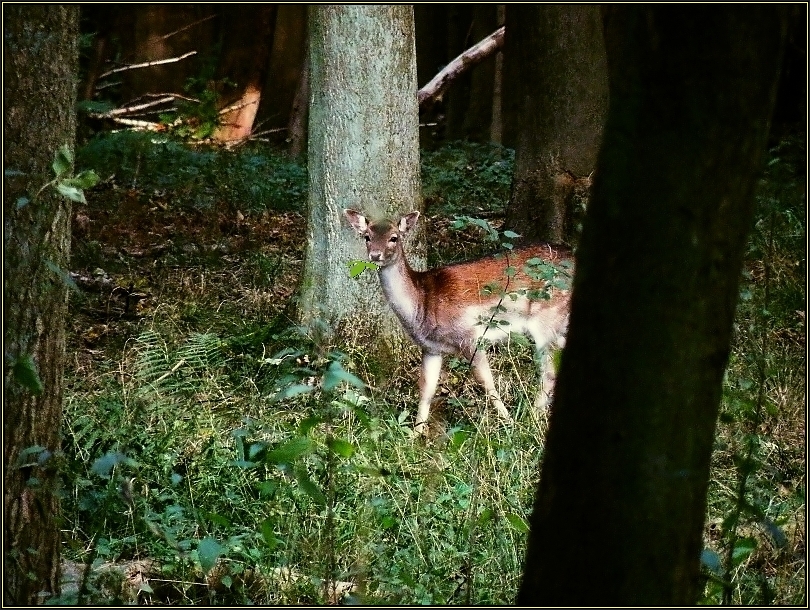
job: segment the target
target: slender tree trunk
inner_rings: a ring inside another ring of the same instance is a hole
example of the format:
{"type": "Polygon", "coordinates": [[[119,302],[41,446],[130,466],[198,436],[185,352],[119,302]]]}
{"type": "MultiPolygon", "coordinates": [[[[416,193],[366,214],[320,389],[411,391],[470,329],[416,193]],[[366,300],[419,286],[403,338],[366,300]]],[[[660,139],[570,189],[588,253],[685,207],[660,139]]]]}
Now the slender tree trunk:
{"type": "Polygon", "coordinates": [[[60,540],[57,459],[60,449],[67,286],[60,275],[68,269],[71,205],[50,187],[36,195],[54,176],[52,168],[55,150],[66,144],[73,150],[76,129],[75,116],[79,7],[75,5],[13,4],[4,7],[4,391],[4,486],[3,490],[4,512],[4,605],[32,605],[60,592],[60,540]]]}
{"type": "Polygon", "coordinates": [[[309,94],[310,84],[309,80],[310,68],[309,52],[307,51],[300,73],[299,80],[294,99],[287,129],[289,145],[288,154],[294,158],[300,157],[306,149],[307,141],[307,124],[309,104],[309,94]]]}
{"type": "Polygon", "coordinates": [[[221,77],[235,84],[234,90],[224,86],[219,102],[221,109],[233,108],[220,116],[221,123],[214,133],[214,139],[221,142],[238,142],[250,136],[258,112],[269,63],[270,53],[273,43],[277,6],[267,4],[247,5],[227,4],[223,9],[223,18],[225,31],[223,57],[218,70],[221,77]]]}
{"type": "Polygon", "coordinates": [[[217,10],[214,5],[170,4],[143,4],[120,7],[124,15],[118,22],[121,28],[119,33],[125,53],[124,61],[132,64],[176,57],[195,50],[197,54],[181,61],[121,72],[122,97],[125,103],[147,93],[159,93],[168,92],[181,93],[188,78],[200,76],[205,54],[212,46],[216,20],[208,18],[217,10]]]}
{"type": "MultiPolygon", "coordinates": [[[[359,325],[371,329],[373,338],[398,335],[398,326],[383,299],[376,274],[364,273],[359,282],[348,277],[347,261],[366,258],[364,245],[343,222],[342,208],[352,207],[372,218],[391,216],[421,208],[413,12],[411,5],[319,5],[310,7],[310,106],[308,160],[310,183],[307,249],[301,301],[301,317],[306,323],[321,320],[335,328],[350,324],[355,332],[359,325]]],[[[423,267],[424,253],[420,239],[410,241],[411,262],[423,267]]]]}
{"type": "Polygon", "coordinates": [[[607,71],[599,5],[540,5],[522,4],[509,7],[507,15],[506,55],[509,61],[517,62],[519,69],[507,73],[519,83],[513,87],[521,102],[512,193],[507,211],[506,226],[522,235],[529,241],[546,241],[554,243],[571,243],[570,209],[576,189],[586,182],[595,167],[608,100],[607,71]]]}
{"type": "MultiPolygon", "coordinates": [[[[497,144],[503,144],[503,120],[502,116],[503,88],[503,51],[499,50],[496,54],[493,80],[492,103],[492,113],[489,137],[491,142],[497,144]]],[[[505,22],[505,5],[497,5],[497,27],[499,28],[503,26],[505,22]]]]}
{"type": "MultiPolygon", "coordinates": [[[[267,93],[263,98],[258,119],[262,125],[262,131],[289,128],[296,113],[295,107],[302,77],[302,66],[307,65],[305,57],[307,46],[307,6],[303,4],[280,4],[278,10],[267,76],[264,88],[267,93]]],[[[291,139],[293,135],[288,131],[277,131],[277,136],[268,136],[280,144],[291,139]]],[[[306,111],[303,111],[303,138],[301,152],[306,150],[306,111]]],[[[305,92],[302,102],[305,109],[308,102],[308,96],[305,92]]]]}
{"type": "MultiPolygon", "coordinates": [[[[469,140],[477,142],[488,142],[493,111],[492,107],[496,60],[494,56],[486,59],[472,69],[470,76],[470,92],[464,117],[463,126],[464,137],[469,140]]],[[[471,40],[466,48],[470,47],[491,34],[498,28],[496,5],[482,3],[473,5],[473,23],[471,31],[471,40]]]]}
{"type": "Polygon", "coordinates": [[[683,606],[697,603],[699,567],[713,437],[728,354],[744,248],[752,217],[753,197],[774,100],[786,23],[780,6],[699,7],[628,5],[609,8],[605,28],[612,98],[592,198],[578,254],[569,332],[562,360],[531,529],[525,572],[518,603],[533,605],[683,606]]]}

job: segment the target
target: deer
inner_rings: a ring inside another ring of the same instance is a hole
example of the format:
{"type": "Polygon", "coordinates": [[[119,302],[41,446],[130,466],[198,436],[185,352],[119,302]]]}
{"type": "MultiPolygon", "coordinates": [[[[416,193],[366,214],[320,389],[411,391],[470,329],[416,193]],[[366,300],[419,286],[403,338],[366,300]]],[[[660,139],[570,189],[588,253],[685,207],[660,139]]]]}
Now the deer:
{"type": "Polygon", "coordinates": [[[535,401],[535,408],[547,408],[553,394],[554,374],[550,348],[564,346],[569,315],[570,281],[562,281],[573,272],[573,254],[569,248],[542,243],[475,260],[418,271],[411,268],[404,250],[404,239],[412,231],[420,216],[420,211],[410,212],[395,222],[387,219],[371,221],[354,209],[344,209],[344,216],[356,233],[365,240],[368,260],[376,265],[384,297],[406,332],[422,352],[421,372],[419,382],[419,400],[414,429],[416,435],[426,435],[431,403],[436,392],[445,356],[461,356],[470,363],[474,377],[483,387],[498,415],[509,423],[512,419],[496,388],[483,340],[493,343],[505,342],[513,332],[531,335],[543,369],[542,384],[535,401]]]}

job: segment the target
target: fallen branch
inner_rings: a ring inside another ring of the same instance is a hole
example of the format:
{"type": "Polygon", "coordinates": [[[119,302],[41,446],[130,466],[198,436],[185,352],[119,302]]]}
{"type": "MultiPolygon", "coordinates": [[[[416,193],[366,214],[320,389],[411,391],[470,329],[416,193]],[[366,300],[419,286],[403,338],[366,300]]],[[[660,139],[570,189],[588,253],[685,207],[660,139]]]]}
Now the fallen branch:
{"type": "Polygon", "coordinates": [[[504,42],[505,27],[503,26],[454,59],[428,83],[418,91],[418,102],[420,110],[446,90],[454,79],[493,54],[503,46],[504,42]]]}
{"type": "Polygon", "coordinates": [[[177,57],[146,62],[138,64],[133,64],[113,69],[103,73],[98,78],[103,78],[112,74],[128,70],[135,69],[176,62],[197,54],[197,50],[189,52],[177,57]]]}

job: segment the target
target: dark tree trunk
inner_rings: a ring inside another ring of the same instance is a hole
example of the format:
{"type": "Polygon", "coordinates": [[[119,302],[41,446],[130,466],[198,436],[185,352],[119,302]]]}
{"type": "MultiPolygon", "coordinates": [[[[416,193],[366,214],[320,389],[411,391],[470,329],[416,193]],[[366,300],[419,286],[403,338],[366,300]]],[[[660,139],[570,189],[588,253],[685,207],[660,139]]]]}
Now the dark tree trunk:
{"type": "MultiPolygon", "coordinates": [[[[490,130],[492,118],[493,89],[495,80],[495,59],[494,55],[474,67],[470,73],[470,91],[463,123],[463,135],[465,139],[477,142],[488,142],[490,138],[490,130]]],[[[487,4],[473,4],[473,21],[471,31],[471,40],[465,49],[474,45],[491,34],[498,28],[497,15],[497,5],[487,4]]]]}
{"type": "Polygon", "coordinates": [[[751,224],[753,197],[774,100],[786,24],[783,10],[769,6],[695,7],[628,5],[607,10],[605,35],[610,73],[611,102],[593,193],[578,254],[569,333],[562,360],[531,531],[519,604],[680,606],[696,604],[710,460],[723,376],[727,361],[745,241],[751,224]]]}
{"type": "Polygon", "coordinates": [[[554,243],[571,243],[571,207],[577,187],[586,186],[596,162],[607,105],[607,71],[600,13],[598,5],[541,5],[521,4],[509,7],[507,15],[506,55],[508,61],[517,62],[519,69],[506,72],[509,77],[519,79],[512,91],[521,101],[512,193],[507,211],[506,226],[524,236],[527,241],[546,241],[554,243]]]}
{"type": "Polygon", "coordinates": [[[306,151],[307,141],[307,126],[309,103],[309,94],[310,56],[307,50],[300,72],[299,80],[294,99],[287,129],[289,147],[288,152],[292,158],[298,158],[306,151]]]}
{"type": "MultiPolygon", "coordinates": [[[[445,122],[444,137],[450,141],[464,138],[464,122],[470,98],[472,73],[467,72],[455,80],[452,87],[445,93],[445,122]]],[[[452,4],[447,7],[448,20],[446,55],[448,61],[461,53],[475,43],[472,32],[473,24],[473,5],[452,4]]]]}
{"type": "Polygon", "coordinates": [[[67,271],[69,257],[71,205],[50,187],[36,195],[54,176],[52,166],[55,151],[66,143],[72,151],[74,144],[79,7],[75,5],[11,4],[4,6],[4,408],[4,507],[4,605],[32,605],[60,592],[60,537],[56,458],[60,449],[67,287],[58,270],[67,271]]]}
{"type": "MultiPolygon", "coordinates": [[[[259,120],[262,125],[262,131],[267,130],[286,129],[277,135],[269,134],[272,139],[280,143],[294,139],[298,136],[287,130],[298,115],[303,128],[298,135],[303,136],[300,152],[306,151],[306,112],[300,113],[298,107],[298,96],[304,76],[302,71],[307,64],[305,57],[307,45],[307,5],[279,5],[265,88],[266,93],[263,97],[259,112],[259,120]]],[[[307,104],[307,86],[304,90],[303,109],[307,104]]]]}
{"type": "Polygon", "coordinates": [[[132,64],[173,58],[195,50],[197,54],[181,61],[125,71],[119,74],[123,82],[121,92],[122,100],[126,102],[148,93],[182,93],[188,77],[201,77],[203,67],[213,45],[215,26],[215,20],[210,18],[216,11],[216,5],[168,4],[146,4],[142,5],[122,5],[118,24],[118,35],[121,40],[124,63],[132,64]]]}
{"type": "Polygon", "coordinates": [[[236,142],[250,137],[261,99],[269,63],[270,53],[273,43],[277,6],[269,4],[228,4],[223,7],[222,17],[224,33],[223,40],[223,55],[218,70],[219,79],[226,79],[236,86],[222,86],[219,102],[220,109],[233,109],[220,115],[221,124],[214,133],[214,139],[223,142],[236,142]]]}

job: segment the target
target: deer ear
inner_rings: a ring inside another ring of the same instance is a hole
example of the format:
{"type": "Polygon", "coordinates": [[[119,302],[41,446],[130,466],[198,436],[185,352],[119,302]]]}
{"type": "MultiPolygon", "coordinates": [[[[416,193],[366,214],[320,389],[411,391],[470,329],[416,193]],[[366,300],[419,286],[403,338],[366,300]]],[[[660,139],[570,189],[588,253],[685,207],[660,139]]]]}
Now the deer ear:
{"type": "Polygon", "coordinates": [[[366,218],[358,212],[352,209],[344,209],[344,214],[349,223],[355,230],[357,232],[361,234],[367,230],[368,226],[366,218]]]}
{"type": "Polygon", "coordinates": [[[420,215],[420,212],[414,211],[401,218],[399,224],[399,232],[406,233],[413,229],[420,215]]]}

